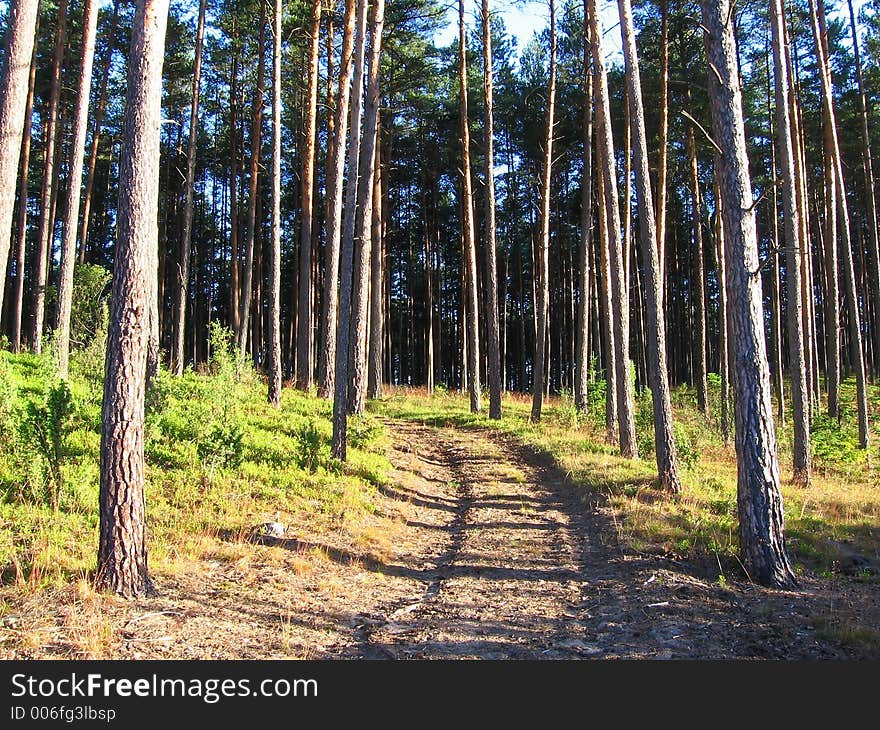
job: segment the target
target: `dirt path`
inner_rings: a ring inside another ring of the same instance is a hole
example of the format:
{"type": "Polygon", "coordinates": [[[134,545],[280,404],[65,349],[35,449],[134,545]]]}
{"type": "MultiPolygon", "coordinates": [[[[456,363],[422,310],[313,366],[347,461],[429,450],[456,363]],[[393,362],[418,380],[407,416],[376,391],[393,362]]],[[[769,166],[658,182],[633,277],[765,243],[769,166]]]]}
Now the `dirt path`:
{"type": "Polygon", "coordinates": [[[856,652],[821,638],[815,627],[849,612],[880,614],[877,592],[806,578],[798,592],[773,592],[742,582],[719,586],[710,571],[656,557],[628,553],[617,546],[614,527],[602,505],[591,503],[543,456],[493,431],[436,428],[400,421],[389,422],[392,471],[378,498],[376,512],[352,530],[316,533],[307,515],[289,529],[289,537],[255,545],[239,536],[208,540],[203,557],[174,573],[154,576],[159,595],[131,603],[73,586],[58,596],[37,595],[0,621],[0,658],[79,657],[126,659],[183,658],[849,658],[856,652]]]}

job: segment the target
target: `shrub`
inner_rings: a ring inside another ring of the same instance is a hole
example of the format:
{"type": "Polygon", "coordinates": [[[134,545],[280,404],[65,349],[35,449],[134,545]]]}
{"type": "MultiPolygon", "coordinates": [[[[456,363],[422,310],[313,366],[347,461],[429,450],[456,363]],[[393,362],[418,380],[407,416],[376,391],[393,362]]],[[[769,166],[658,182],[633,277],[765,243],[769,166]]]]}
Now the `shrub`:
{"type": "Polygon", "coordinates": [[[72,396],[66,382],[62,380],[49,391],[44,404],[38,404],[31,401],[27,403],[23,425],[25,439],[33,444],[46,465],[47,475],[48,497],[53,510],[57,512],[62,484],[61,466],[66,453],[66,437],[70,433],[72,417],[74,409],[72,396]]]}
{"type": "Polygon", "coordinates": [[[314,421],[310,420],[307,424],[300,428],[294,435],[296,442],[296,457],[300,467],[314,473],[329,455],[329,446],[324,440],[320,431],[314,421]]]}
{"type": "Polygon", "coordinates": [[[364,415],[357,415],[350,418],[347,427],[347,443],[352,447],[358,449],[366,449],[382,435],[383,429],[380,423],[374,419],[364,415]]]}
{"type": "Polygon", "coordinates": [[[197,440],[197,452],[204,468],[211,473],[216,466],[227,468],[239,468],[243,459],[243,444],[244,432],[242,428],[236,424],[214,424],[208,431],[197,440]]]}

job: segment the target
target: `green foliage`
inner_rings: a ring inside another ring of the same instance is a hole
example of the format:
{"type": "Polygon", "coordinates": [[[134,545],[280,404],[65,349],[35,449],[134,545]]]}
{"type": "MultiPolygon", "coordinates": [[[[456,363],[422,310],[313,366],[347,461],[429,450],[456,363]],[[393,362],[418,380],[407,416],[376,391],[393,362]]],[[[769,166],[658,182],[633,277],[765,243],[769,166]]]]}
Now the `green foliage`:
{"type": "Polygon", "coordinates": [[[823,462],[833,464],[844,468],[863,462],[866,453],[858,448],[858,435],[856,430],[847,424],[847,420],[845,416],[846,407],[841,404],[841,423],[830,417],[824,412],[815,414],[811,428],[811,442],[814,459],[823,462]]]}
{"type": "Polygon", "coordinates": [[[198,455],[203,465],[207,470],[212,471],[217,465],[226,468],[238,468],[243,460],[243,448],[244,430],[237,424],[220,424],[214,423],[209,430],[198,439],[196,447],[198,455]]]}
{"type": "Polygon", "coordinates": [[[383,433],[383,427],[377,420],[365,414],[366,415],[356,415],[349,418],[347,429],[347,444],[353,448],[363,450],[367,450],[376,443],[383,433]]]}
{"type": "Polygon", "coordinates": [[[297,446],[296,453],[297,461],[300,467],[312,473],[316,472],[319,466],[329,458],[330,452],[330,446],[313,420],[310,420],[294,434],[297,446]]]}
{"type": "Polygon", "coordinates": [[[675,441],[680,465],[690,469],[695,467],[700,457],[700,450],[698,441],[690,429],[684,424],[674,420],[673,427],[673,433],[675,441]]]}
{"type": "Polygon", "coordinates": [[[70,340],[72,349],[85,349],[95,340],[99,339],[106,330],[108,314],[107,309],[108,286],[112,278],[111,273],[100,266],[88,264],[77,264],[74,269],[73,294],[71,307],[70,340]]]}
{"type": "Polygon", "coordinates": [[[38,404],[32,401],[27,402],[22,428],[23,439],[33,445],[46,465],[46,482],[48,490],[47,496],[54,511],[58,510],[60,493],[62,486],[62,474],[61,467],[66,454],[66,441],[71,429],[74,406],[70,390],[66,382],[61,380],[50,390],[44,403],[38,404]]]}

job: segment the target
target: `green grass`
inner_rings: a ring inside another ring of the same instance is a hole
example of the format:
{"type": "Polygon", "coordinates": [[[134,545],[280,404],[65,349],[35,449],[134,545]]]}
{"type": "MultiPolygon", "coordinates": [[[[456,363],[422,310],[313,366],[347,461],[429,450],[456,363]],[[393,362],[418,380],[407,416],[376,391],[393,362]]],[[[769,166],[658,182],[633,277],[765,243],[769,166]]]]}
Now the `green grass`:
{"type": "MultiPolygon", "coordinates": [[[[330,458],[331,404],[316,397],[284,387],[280,410],[266,403],[266,385],[249,367],[237,368],[231,357],[219,356],[206,373],[188,372],[178,379],[161,372],[149,394],[145,444],[150,567],[153,574],[172,573],[209,554],[222,550],[222,544],[279,513],[286,525],[308,525],[311,532],[342,527],[356,534],[360,519],[374,511],[375,485],[382,483],[389,464],[384,454],[384,430],[372,415],[354,421],[347,465],[330,458]]],[[[74,361],[70,383],[73,413],[65,423],[57,511],[48,498],[51,470],[35,444],[35,435],[24,426],[29,404],[44,406],[49,392],[57,382],[50,354],[39,356],[1,351],[0,358],[0,570],[3,584],[33,590],[65,584],[93,572],[97,549],[101,382],[93,367],[74,361]]]]}
{"type": "MultiPolygon", "coordinates": [[[[600,383],[586,414],[577,414],[569,397],[548,399],[540,423],[530,423],[531,399],[521,395],[505,394],[503,422],[492,422],[483,414],[470,414],[468,398],[458,394],[399,388],[369,407],[375,412],[441,426],[493,428],[501,430],[551,455],[585,497],[591,492],[602,495],[612,509],[618,539],[632,550],[680,558],[703,559],[723,572],[739,573],[735,451],[732,443],[724,444],[719,431],[718,382],[710,383],[712,409],[708,419],[697,411],[694,390],[682,387],[673,391],[673,405],[684,492],[676,499],[660,490],[656,481],[650,394],[637,397],[636,425],[642,459],[621,459],[615,446],[605,443],[604,400],[600,383]]],[[[791,484],[791,442],[790,419],[778,431],[788,547],[797,570],[847,574],[858,580],[877,581],[880,577],[880,463],[878,420],[880,416],[880,389],[871,388],[872,444],[868,452],[856,449],[857,429],[853,407],[854,385],[848,380],[842,388],[843,414],[841,424],[817,417],[813,430],[814,475],[809,488],[791,484]]]]}

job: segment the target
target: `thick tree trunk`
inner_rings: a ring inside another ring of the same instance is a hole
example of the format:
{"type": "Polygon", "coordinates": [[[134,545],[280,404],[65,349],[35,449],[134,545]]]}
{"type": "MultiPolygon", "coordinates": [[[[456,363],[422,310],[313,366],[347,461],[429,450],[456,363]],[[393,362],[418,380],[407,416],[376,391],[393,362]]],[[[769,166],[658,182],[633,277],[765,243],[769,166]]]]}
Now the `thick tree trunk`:
{"type": "Polygon", "coordinates": [[[544,154],[544,164],[541,194],[541,237],[537,247],[537,333],[533,366],[533,396],[531,414],[531,421],[540,421],[545,385],[545,361],[548,360],[547,343],[549,336],[549,296],[550,197],[551,193],[553,158],[553,142],[555,119],[556,69],[556,45],[555,0],[549,0],[550,20],[549,76],[547,98],[547,123],[544,154]]]}
{"type": "Polygon", "coordinates": [[[350,126],[348,132],[348,151],[347,156],[348,184],[346,188],[343,225],[339,263],[339,313],[336,319],[336,347],[334,367],[333,430],[332,443],[332,457],[344,461],[347,456],[347,428],[349,369],[349,352],[351,345],[351,320],[354,266],[355,237],[361,137],[361,117],[363,102],[364,63],[367,29],[367,0],[358,0],[356,23],[357,32],[355,44],[350,126]]]}
{"type": "MultiPolygon", "coordinates": [[[[27,95],[23,120],[21,152],[21,169],[19,181],[19,197],[16,254],[16,279],[13,300],[11,304],[11,343],[12,351],[18,353],[21,348],[21,332],[24,292],[27,238],[28,205],[29,201],[29,169],[32,134],[32,119],[37,60],[37,49],[34,43],[28,79],[27,95]]],[[[39,27],[39,17],[38,15],[34,32],[36,37],[39,27]]],[[[0,294],[0,305],[2,305],[2,294],[0,294]]]]}
{"type": "MultiPolygon", "coordinates": [[[[334,393],[339,279],[340,243],[343,213],[342,200],[345,163],[346,159],[345,146],[349,125],[348,116],[351,88],[352,66],[352,52],[355,30],[356,8],[355,0],[346,0],[343,39],[340,67],[339,90],[334,122],[334,135],[327,162],[327,199],[325,293],[322,309],[322,323],[321,346],[319,354],[319,396],[327,399],[334,393]]],[[[359,124],[360,109],[354,123],[359,124]]]]}
{"type": "Polygon", "coordinates": [[[663,487],[673,493],[679,493],[681,489],[673,429],[672,412],[666,362],[665,322],[663,316],[661,292],[662,284],[650,181],[645,120],[635,34],[630,0],[619,0],[619,5],[627,79],[627,89],[631,107],[631,122],[635,156],[634,161],[642,256],[644,275],[647,322],[647,353],[652,393],[655,439],[655,452],[660,482],[663,487]]]}
{"type": "Polygon", "coordinates": [[[268,402],[278,409],[281,405],[282,373],[280,315],[281,283],[281,66],[282,40],[282,0],[275,0],[273,18],[273,51],[272,154],[272,239],[270,248],[269,303],[268,382],[268,402]]]}
{"type": "Polygon", "coordinates": [[[24,127],[30,124],[30,119],[25,119],[31,63],[33,55],[39,0],[19,0],[10,6],[8,18],[7,43],[3,66],[0,75],[0,306],[3,303],[15,200],[16,181],[22,149],[22,139],[24,127]]]}
{"type": "Polygon", "coordinates": [[[251,303],[253,296],[253,280],[255,240],[257,236],[257,209],[259,176],[262,139],[263,90],[264,80],[264,53],[266,20],[265,3],[261,3],[257,50],[258,58],[257,73],[252,122],[247,226],[246,230],[245,255],[242,270],[242,281],[238,321],[237,342],[239,357],[243,359],[247,350],[248,335],[251,328],[250,321],[251,303]]]}
{"type": "Polygon", "coordinates": [[[58,353],[59,375],[67,379],[70,345],[70,327],[79,204],[81,187],[80,182],[84,159],[95,42],[99,5],[97,0],[85,0],[82,68],[79,83],[77,108],[74,123],[72,151],[61,253],[61,272],[59,288],[55,341],[58,353]]]}
{"type": "Polygon", "coordinates": [[[784,520],[769,374],[764,334],[758,252],[752,190],[749,176],[736,47],[732,25],[730,0],[701,0],[706,53],[712,72],[708,74],[715,141],[725,152],[720,155],[719,183],[724,217],[726,269],[733,342],[737,464],[738,468],[738,500],[740,548],[744,566],[751,579],[765,585],[784,588],[796,585],[795,577],[785,549],[784,520]]]}
{"type": "Polygon", "coordinates": [[[147,569],[146,522],[144,479],[144,408],[148,328],[148,250],[158,245],[157,224],[162,71],[168,0],[138,0],[133,23],[121,158],[118,233],[111,300],[102,417],[100,500],[100,536],[95,581],[98,588],[129,597],[142,596],[152,590],[147,569]]]}
{"type": "Polygon", "coordinates": [[[794,148],[791,132],[791,111],[789,105],[790,80],[784,52],[784,27],[785,17],[782,0],[771,0],[770,15],[773,49],[776,104],[777,136],[776,142],[782,179],[782,193],[784,220],[787,297],[787,323],[794,437],[793,450],[793,475],[796,482],[807,485],[810,480],[810,438],[807,390],[807,374],[805,364],[803,334],[803,313],[801,305],[801,290],[803,286],[800,251],[801,247],[799,213],[797,204],[794,148]]]}
{"type": "Polygon", "coordinates": [[[615,162],[607,74],[601,40],[602,32],[596,0],[591,0],[591,15],[593,58],[597,71],[597,114],[602,120],[599,126],[599,154],[600,164],[604,169],[604,202],[606,211],[609,245],[610,291],[615,372],[618,427],[621,453],[626,458],[637,458],[638,452],[635,431],[632,383],[630,376],[629,339],[629,308],[626,276],[621,238],[620,213],[616,186],[615,162]]]}
{"type": "Polygon", "coordinates": [[[177,282],[175,290],[174,338],[171,359],[173,374],[179,376],[183,374],[185,356],[184,351],[187,302],[189,293],[189,281],[195,171],[198,136],[198,122],[202,57],[205,22],[206,0],[200,0],[197,23],[194,71],[190,112],[184,209],[177,282]]]}
{"type": "Polygon", "coordinates": [[[50,249],[53,237],[56,170],[55,166],[57,134],[58,111],[61,88],[60,80],[66,40],[67,18],[67,0],[60,0],[58,8],[58,24],[52,69],[52,78],[48,110],[48,116],[44,138],[44,159],[40,215],[40,226],[36,244],[36,264],[32,283],[33,293],[33,317],[31,331],[32,348],[38,355],[42,350],[42,341],[45,313],[45,302],[48,274],[50,249]]]}
{"type": "Polygon", "coordinates": [[[322,0],[312,0],[312,9],[307,98],[305,113],[305,148],[302,156],[301,179],[301,224],[296,349],[296,388],[307,391],[312,387],[313,365],[312,331],[313,327],[313,314],[312,243],[315,220],[315,207],[313,201],[317,122],[319,35],[322,0]]]}

